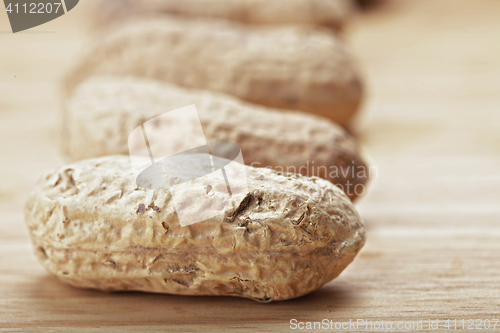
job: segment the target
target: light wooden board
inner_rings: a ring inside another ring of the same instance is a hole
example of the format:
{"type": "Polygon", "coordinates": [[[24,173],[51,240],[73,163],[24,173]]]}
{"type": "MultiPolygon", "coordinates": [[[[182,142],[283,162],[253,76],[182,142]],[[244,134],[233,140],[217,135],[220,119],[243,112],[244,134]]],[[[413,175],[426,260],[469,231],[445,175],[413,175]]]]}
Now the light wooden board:
{"type": "Polygon", "coordinates": [[[39,175],[64,163],[58,152],[58,81],[88,39],[82,16],[84,1],[69,14],[26,33],[10,34],[4,11],[0,15],[0,331],[13,332],[69,332],[107,331],[128,332],[148,331],[193,332],[219,331],[280,332],[292,331],[289,320],[343,322],[360,319],[378,322],[424,321],[422,332],[434,332],[425,321],[440,319],[440,330],[446,319],[466,320],[471,319],[500,319],[500,42],[500,2],[483,0],[400,1],[387,2],[377,9],[355,18],[346,34],[366,73],[368,94],[357,128],[358,135],[379,175],[371,183],[368,195],[357,204],[368,230],[368,241],[358,258],[340,277],[314,293],[296,300],[266,304],[241,299],[221,297],[187,297],[138,293],[106,293],[71,288],[52,278],[34,259],[22,214],[23,200],[39,175]]]}

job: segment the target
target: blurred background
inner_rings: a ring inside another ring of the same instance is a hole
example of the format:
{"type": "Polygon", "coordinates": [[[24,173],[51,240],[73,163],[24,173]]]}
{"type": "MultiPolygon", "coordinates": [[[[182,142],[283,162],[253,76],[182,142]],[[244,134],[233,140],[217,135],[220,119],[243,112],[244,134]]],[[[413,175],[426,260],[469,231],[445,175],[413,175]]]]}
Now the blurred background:
{"type": "Polygon", "coordinates": [[[56,281],[35,261],[22,213],[24,199],[40,175],[65,163],[59,154],[60,81],[93,36],[88,27],[89,2],[82,2],[68,14],[31,30],[12,34],[5,11],[0,13],[0,142],[0,280],[0,327],[66,327],[107,326],[133,330],[133,326],[150,325],[150,329],[171,324],[188,329],[202,324],[208,330],[222,325],[234,329],[288,330],[290,318],[311,320],[327,318],[337,321],[361,318],[374,320],[461,319],[491,319],[500,316],[500,115],[498,108],[500,101],[500,2],[493,0],[468,1],[464,0],[381,0],[357,11],[346,23],[341,34],[360,62],[366,84],[366,93],[362,107],[352,127],[372,165],[378,167],[378,176],[372,180],[367,194],[355,204],[366,223],[368,241],[359,256],[340,277],[313,294],[293,301],[262,305],[246,300],[202,297],[198,298],[141,294],[110,294],[74,289],[56,281]]]}

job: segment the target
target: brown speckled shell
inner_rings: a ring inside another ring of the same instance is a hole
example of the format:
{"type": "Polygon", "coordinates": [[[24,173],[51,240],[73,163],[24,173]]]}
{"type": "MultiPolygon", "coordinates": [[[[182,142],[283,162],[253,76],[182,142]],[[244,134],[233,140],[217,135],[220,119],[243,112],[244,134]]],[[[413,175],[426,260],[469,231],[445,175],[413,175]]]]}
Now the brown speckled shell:
{"type": "MultiPolygon", "coordinates": [[[[367,171],[367,167],[359,152],[355,140],[342,128],[329,120],[300,112],[276,110],[244,102],[226,95],[205,91],[193,91],[169,84],[147,79],[115,77],[93,77],[83,82],[65,104],[63,118],[63,135],[62,142],[66,155],[75,160],[117,154],[128,154],[127,138],[130,132],[145,121],[164,113],[192,104],[196,104],[207,141],[233,142],[241,147],[245,164],[257,167],[270,167],[278,170],[299,173],[308,176],[318,176],[329,180],[345,189],[348,196],[353,200],[362,192],[354,189],[358,184],[365,185],[368,175],[363,176],[357,171],[363,170],[367,171]],[[333,172],[341,168],[343,172],[333,172]]],[[[170,130],[179,130],[179,138],[186,137],[180,128],[175,127],[170,130]]],[[[183,151],[192,147],[180,147],[177,151],[183,151]]],[[[187,144],[182,139],[178,144],[187,144]]],[[[163,124],[159,129],[170,125],[163,124]]]]}
{"type": "Polygon", "coordinates": [[[327,117],[342,125],[346,125],[357,111],[362,95],[362,83],[355,62],[343,43],[335,35],[323,30],[289,26],[274,28],[253,27],[227,22],[203,22],[169,18],[127,23],[105,34],[66,78],[65,87],[68,92],[72,90],[87,77],[99,74],[133,75],[153,78],[190,88],[204,89],[226,93],[250,102],[278,108],[300,110],[327,117]]]}
{"type": "MultiPolygon", "coordinates": [[[[225,295],[245,297],[261,301],[284,300],[307,294],[336,277],[354,258],[365,242],[363,223],[348,198],[333,184],[320,178],[281,174],[269,169],[246,167],[250,191],[218,217],[186,227],[179,226],[169,190],[148,190],[136,188],[127,156],[112,156],[81,161],[64,167],[44,177],[32,192],[25,206],[25,217],[35,249],[36,256],[49,271],[61,280],[77,287],[107,290],[131,290],[190,295],[225,295]]],[[[198,194],[192,193],[192,199],[195,203],[198,194]]]]}
{"type": "Polygon", "coordinates": [[[345,21],[354,8],[354,0],[225,0],[142,0],[138,1],[122,0],[95,0],[88,5],[91,5],[91,15],[88,19],[97,26],[102,27],[130,16],[172,14],[192,19],[201,18],[216,18],[232,20],[252,24],[304,24],[321,25],[340,30],[345,21]]]}

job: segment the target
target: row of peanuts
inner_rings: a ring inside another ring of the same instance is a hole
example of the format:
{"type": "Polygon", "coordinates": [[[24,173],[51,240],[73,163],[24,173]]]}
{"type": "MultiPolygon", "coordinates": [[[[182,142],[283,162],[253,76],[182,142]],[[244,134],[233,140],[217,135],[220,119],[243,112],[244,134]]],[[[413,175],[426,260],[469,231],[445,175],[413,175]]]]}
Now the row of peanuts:
{"type": "Polygon", "coordinates": [[[353,137],[340,127],[348,128],[359,109],[363,94],[363,84],[357,62],[339,35],[356,5],[350,0],[184,0],[107,1],[102,0],[91,3],[89,19],[98,37],[64,80],[65,94],[63,139],[64,151],[73,160],[115,154],[128,154],[127,135],[145,121],[165,112],[196,103],[208,141],[232,140],[241,147],[246,164],[291,170],[305,175],[325,178],[340,186],[352,200],[362,194],[369,173],[359,171],[367,168],[353,137]],[[212,106],[216,103],[241,103],[235,109],[238,119],[216,117],[221,108],[212,106]],[[266,141],[269,137],[282,142],[280,151],[257,151],[256,140],[266,141]],[[303,116],[288,116],[293,111],[303,111],[303,116]],[[200,104],[201,95],[210,102],[200,104]],[[306,128],[297,129],[302,123],[306,128]]]}
{"type": "Polygon", "coordinates": [[[362,82],[355,60],[338,35],[352,7],[350,0],[97,0],[92,3],[89,17],[98,36],[63,82],[64,90],[62,141],[65,154],[73,162],[43,177],[25,203],[25,217],[38,260],[57,278],[76,287],[106,290],[132,290],[187,295],[219,295],[245,297],[262,302],[291,299],[310,293],[336,277],[352,262],[365,243],[364,223],[351,202],[364,193],[369,174],[355,138],[346,131],[359,108],[363,93],[362,82]],[[193,132],[201,126],[206,142],[236,144],[246,165],[231,162],[227,156],[194,153],[173,155],[160,169],[154,155],[165,143],[175,152],[190,151],[193,132]],[[191,105],[196,105],[199,122],[180,124],[163,115],[181,112],[191,105]],[[150,156],[130,154],[130,133],[141,133],[150,156]],[[164,187],[153,185],[156,178],[173,180],[175,185],[164,187]],[[137,177],[131,170],[131,159],[139,163],[141,174],[137,177]]]}

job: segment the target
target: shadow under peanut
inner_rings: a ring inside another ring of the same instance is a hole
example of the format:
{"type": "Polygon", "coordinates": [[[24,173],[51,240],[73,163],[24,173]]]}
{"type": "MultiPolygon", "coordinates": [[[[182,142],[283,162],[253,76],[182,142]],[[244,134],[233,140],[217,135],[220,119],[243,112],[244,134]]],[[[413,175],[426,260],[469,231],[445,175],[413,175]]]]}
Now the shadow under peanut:
{"type": "Polygon", "coordinates": [[[306,320],[321,320],[325,318],[334,320],[336,309],[352,307],[355,303],[353,292],[344,286],[337,286],[334,281],[320,289],[300,298],[263,304],[252,300],[234,297],[214,296],[183,296],[134,292],[106,292],[74,288],[59,281],[47,273],[36,279],[31,279],[24,284],[26,299],[18,300],[26,313],[34,314],[29,322],[37,322],[41,325],[80,327],[88,326],[169,325],[255,325],[262,323],[282,325],[289,327],[289,319],[306,320]],[[317,318],[319,312],[323,318],[317,318]]]}

